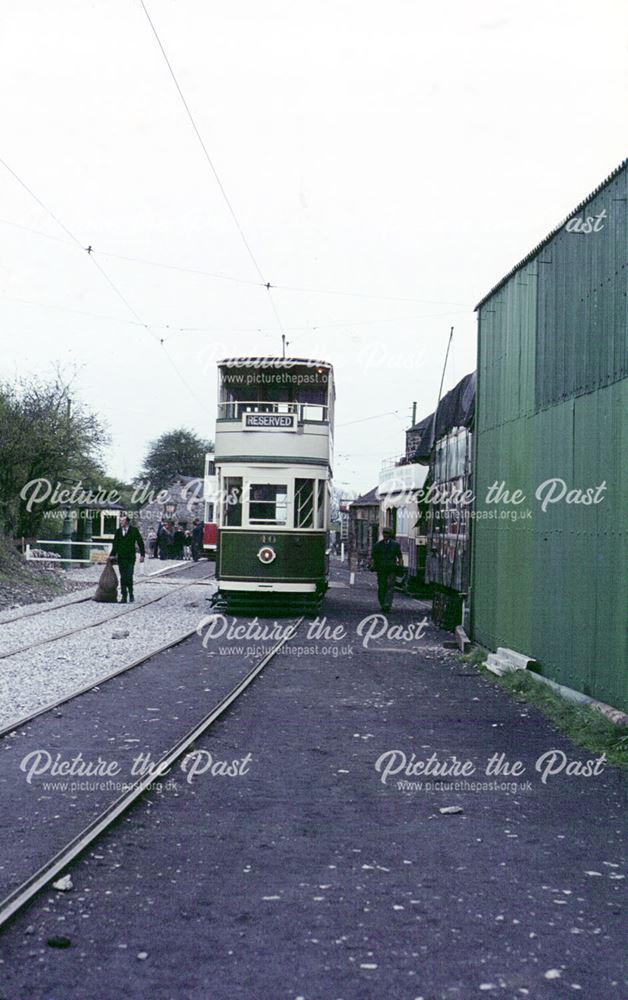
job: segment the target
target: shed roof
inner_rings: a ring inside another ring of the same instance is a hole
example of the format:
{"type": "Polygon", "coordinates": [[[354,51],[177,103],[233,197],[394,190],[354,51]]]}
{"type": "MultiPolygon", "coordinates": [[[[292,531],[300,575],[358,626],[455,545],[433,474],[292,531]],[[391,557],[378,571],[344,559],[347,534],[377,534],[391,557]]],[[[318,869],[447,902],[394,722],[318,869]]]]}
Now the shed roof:
{"type": "Polygon", "coordinates": [[[378,487],[374,487],[374,488],[352,501],[351,502],[351,507],[360,506],[379,505],[379,500],[377,495],[378,487]]]}
{"type": "Polygon", "coordinates": [[[447,434],[455,427],[468,427],[472,426],[475,410],[476,374],[475,371],[466,375],[461,381],[442,397],[436,411],[436,421],[433,413],[414,426],[411,430],[423,432],[413,456],[413,461],[425,464],[429,459],[434,443],[447,434]]]}
{"type": "Polygon", "coordinates": [[[514,274],[532,259],[545,247],[573,216],[582,210],[592,198],[596,196],[619,174],[628,166],[628,158],[625,158],[601,184],[575,207],[564,220],[560,223],[495,285],[476,305],[475,311],[479,310],[487,300],[493,296],[514,274]]]}

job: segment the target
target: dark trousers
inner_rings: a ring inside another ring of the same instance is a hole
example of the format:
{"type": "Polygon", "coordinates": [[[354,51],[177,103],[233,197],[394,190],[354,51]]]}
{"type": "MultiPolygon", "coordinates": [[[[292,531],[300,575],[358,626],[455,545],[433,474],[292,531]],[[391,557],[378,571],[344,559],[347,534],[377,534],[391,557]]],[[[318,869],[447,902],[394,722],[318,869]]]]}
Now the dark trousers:
{"type": "Polygon", "coordinates": [[[118,566],[120,575],[121,593],[123,600],[129,597],[133,597],[133,578],[135,558],[132,560],[126,560],[118,559],[118,566]]]}
{"type": "Polygon", "coordinates": [[[378,598],[380,606],[383,610],[388,610],[392,607],[396,574],[394,570],[386,570],[377,573],[378,589],[378,598]]]}

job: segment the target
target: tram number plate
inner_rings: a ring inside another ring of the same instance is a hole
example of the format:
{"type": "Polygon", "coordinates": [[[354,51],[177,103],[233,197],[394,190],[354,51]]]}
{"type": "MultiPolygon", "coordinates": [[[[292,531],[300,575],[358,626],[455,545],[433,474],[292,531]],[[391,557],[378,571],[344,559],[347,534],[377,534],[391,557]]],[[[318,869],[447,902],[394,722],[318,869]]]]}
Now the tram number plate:
{"type": "Polygon", "coordinates": [[[269,535],[265,534],[261,536],[261,542],[267,544],[272,543],[276,543],[276,535],[269,535]]]}

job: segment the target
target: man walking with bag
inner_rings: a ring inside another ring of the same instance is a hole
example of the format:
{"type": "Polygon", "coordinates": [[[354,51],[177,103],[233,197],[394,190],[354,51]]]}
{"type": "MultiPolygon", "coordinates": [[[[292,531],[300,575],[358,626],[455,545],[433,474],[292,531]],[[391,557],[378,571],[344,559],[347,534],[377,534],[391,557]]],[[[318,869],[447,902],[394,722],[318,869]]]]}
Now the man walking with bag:
{"type": "Polygon", "coordinates": [[[372,552],[372,562],[373,568],[377,575],[378,587],[378,599],[382,611],[386,613],[391,610],[393,599],[397,568],[403,566],[402,555],[400,545],[395,539],[391,528],[385,527],[382,532],[383,538],[374,545],[372,552]]]}
{"type": "Polygon", "coordinates": [[[145,548],[143,539],[137,527],[131,526],[129,517],[125,514],[120,521],[120,527],[115,531],[110,559],[117,558],[120,576],[121,590],[121,603],[134,602],[133,585],[133,576],[136,557],[136,545],[140,553],[140,562],[144,563],[145,553],[145,548]]]}

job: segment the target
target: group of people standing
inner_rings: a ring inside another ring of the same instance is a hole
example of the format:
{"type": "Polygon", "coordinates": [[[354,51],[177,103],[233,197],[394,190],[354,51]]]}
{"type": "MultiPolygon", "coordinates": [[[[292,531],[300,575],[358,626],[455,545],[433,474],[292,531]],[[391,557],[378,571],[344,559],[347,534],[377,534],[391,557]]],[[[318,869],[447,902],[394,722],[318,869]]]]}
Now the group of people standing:
{"type": "Polygon", "coordinates": [[[197,562],[203,551],[203,525],[198,519],[194,519],[192,528],[189,529],[180,523],[171,520],[163,519],[158,525],[157,532],[150,532],[149,541],[153,557],[161,559],[183,560],[189,557],[197,562]]]}

